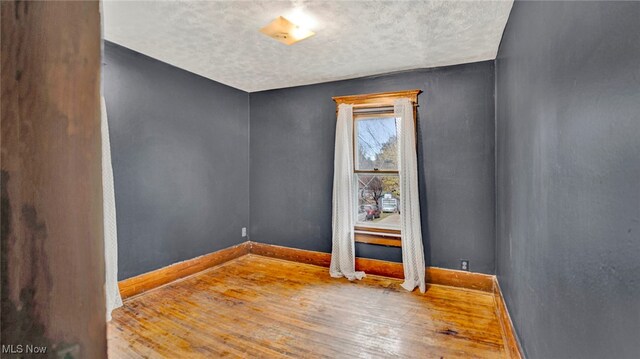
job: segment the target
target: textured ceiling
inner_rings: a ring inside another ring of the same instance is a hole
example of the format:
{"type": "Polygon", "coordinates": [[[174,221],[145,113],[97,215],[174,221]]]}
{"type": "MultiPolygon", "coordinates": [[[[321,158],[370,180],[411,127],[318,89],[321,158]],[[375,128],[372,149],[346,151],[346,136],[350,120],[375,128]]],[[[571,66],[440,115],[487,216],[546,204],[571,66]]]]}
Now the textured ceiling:
{"type": "Polygon", "coordinates": [[[103,2],[105,39],[205,77],[250,92],[337,80],[411,69],[441,66],[494,59],[512,5],[510,1],[199,1],[107,1],[103,2]],[[317,35],[288,47],[264,35],[258,31],[275,18],[282,15],[295,22],[306,17],[317,35]]]}

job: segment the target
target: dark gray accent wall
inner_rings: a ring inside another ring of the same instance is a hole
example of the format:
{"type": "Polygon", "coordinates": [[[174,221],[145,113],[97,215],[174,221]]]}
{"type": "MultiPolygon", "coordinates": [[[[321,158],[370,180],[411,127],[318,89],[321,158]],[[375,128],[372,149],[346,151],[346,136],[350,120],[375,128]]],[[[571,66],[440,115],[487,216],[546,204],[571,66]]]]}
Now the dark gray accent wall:
{"type": "Polygon", "coordinates": [[[123,279],[180,261],[189,259],[243,242],[240,228],[249,226],[249,214],[248,93],[226,86],[158,61],[107,41],[104,50],[104,87],[109,123],[115,186],[118,231],[119,279],[123,279]]]}
{"type": "Polygon", "coordinates": [[[638,358],[640,354],[640,166],[640,2],[521,2],[514,4],[496,61],[497,93],[497,200],[498,210],[497,273],[508,307],[526,354],[530,358],[638,358]]]}
{"type": "MultiPolygon", "coordinates": [[[[472,271],[494,273],[495,264],[494,183],[494,68],[493,61],[420,70],[387,75],[254,93],[250,94],[251,132],[251,173],[250,177],[251,219],[250,239],[254,241],[324,252],[331,251],[331,210],[335,125],[336,117],[333,96],[392,91],[418,88],[425,92],[419,96],[419,177],[421,196],[423,238],[428,265],[457,269],[461,258],[470,259],[472,271]]],[[[401,261],[401,249],[362,244],[358,244],[356,250],[359,256],[401,261]]]]}

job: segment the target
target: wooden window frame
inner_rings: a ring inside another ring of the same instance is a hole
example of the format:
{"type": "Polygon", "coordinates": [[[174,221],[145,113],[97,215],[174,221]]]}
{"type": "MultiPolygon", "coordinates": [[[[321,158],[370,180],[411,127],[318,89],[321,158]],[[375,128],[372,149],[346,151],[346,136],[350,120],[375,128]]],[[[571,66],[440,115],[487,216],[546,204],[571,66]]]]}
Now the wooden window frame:
{"type": "MultiPolygon", "coordinates": [[[[349,104],[353,105],[354,110],[365,109],[385,108],[394,105],[395,100],[402,98],[408,98],[413,104],[414,125],[417,120],[418,95],[423,91],[418,89],[401,91],[332,97],[336,104],[336,115],[340,104],[349,104]]],[[[401,247],[401,230],[354,226],[356,242],[396,247],[401,247]]],[[[373,114],[354,114],[353,119],[354,123],[353,146],[354,164],[353,173],[390,174],[399,174],[399,170],[381,170],[369,171],[357,170],[355,167],[355,121],[359,118],[371,118],[373,114]]],[[[417,130],[415,134],[417,137],[417,130]]]]}

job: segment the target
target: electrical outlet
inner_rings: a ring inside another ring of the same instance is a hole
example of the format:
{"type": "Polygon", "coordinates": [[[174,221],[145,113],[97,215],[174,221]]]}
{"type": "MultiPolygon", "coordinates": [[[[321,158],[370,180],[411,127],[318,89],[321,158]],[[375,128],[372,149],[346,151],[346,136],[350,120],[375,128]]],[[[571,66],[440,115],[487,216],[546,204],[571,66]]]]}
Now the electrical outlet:
{"type": "Polygon", "coordinates": [[[242,237],[246,237],[247,235],[246,227],[243,227],[241,231],[242,237]]]}
{"type": "Polygon", "coordinates": [[[461,259],[460,262],[460,269],[464,271],[469,271],[469,260],[461,259]]]}

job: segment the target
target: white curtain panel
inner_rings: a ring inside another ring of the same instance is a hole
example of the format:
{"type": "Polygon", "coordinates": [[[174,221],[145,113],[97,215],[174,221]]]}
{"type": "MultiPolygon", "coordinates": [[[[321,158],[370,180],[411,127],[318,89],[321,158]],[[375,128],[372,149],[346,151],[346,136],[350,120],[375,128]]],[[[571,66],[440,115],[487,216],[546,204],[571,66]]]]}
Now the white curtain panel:
{"type": "Polygon", "coordinates": [[[350,280],[361,279],[365,276],[364,272],[355,272],[354,216],[354,184],[353,161],[353,105],[341,104],[338,109],[335,144],[334,172],[332,210],[332,253],[330,267],[330,276],[335,277],[345,277],[350,280]]]}
{"type": "Polygon", "coordinates": [[[110,147],[109,132],[105,100],[102,96],[101,136],[102,138],[102,168],[103,202],[104,234],[105,276],[106,312],[107,321],[111,320],[111,313],[114,309],[123,305],[120,293],[118,288],[117,271],[118,260],[117,251],[117,237],[116,214],[114,184],[110,147]]]}
{"type": "Polygon", "coordinates": [[[425,265],[421,229],[421,224],[417,167],[416,135],[415,128],[413,103],[408,99],[397,99],[394,104],[394,115],[400,119],[399,134],[399,160],[401,227],[402,255],[405,280],[402,287],[409,291],[413,291],[417,286],[423,294],[425,290],[425,265]]]}

